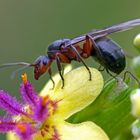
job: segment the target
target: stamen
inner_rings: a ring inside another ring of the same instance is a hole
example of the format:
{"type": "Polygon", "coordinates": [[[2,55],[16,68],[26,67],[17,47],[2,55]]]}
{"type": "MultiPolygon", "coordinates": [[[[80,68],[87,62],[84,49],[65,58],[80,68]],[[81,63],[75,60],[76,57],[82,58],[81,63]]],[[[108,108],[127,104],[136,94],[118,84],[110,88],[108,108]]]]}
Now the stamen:
{"type": "Polygon", "coordinates": [[[44,96],[46,97],[42,97],[42,106],[45,106],[46,104],[49,100],[49,96],[44,96]]]}
{"type": "Polygon", "coordinates": [[[46,136],[45,135],[45,133],[42,129],[41,132],[42,137],[46,136]]]}
{"type": "Polygon", "coordinates": [[[23,79],[24,84],[26,84],[28,80],[27,78],[27,74],[25,73],[21,75],[22,81],[23,79]]]}
{"type": "Polygon", "coordinates": [[[44,130],[47,132],[49,132],[49,125],[45,125],[44,130]]]}
{"type": "Polygon", "coordinates": [[[16,123],[9,120],[9,121],[6,120],[5,122],[3,117],[1,121],[0,119],[0,130],[1,132],[5,132],[12,131],[15,127],[16,123]]]}
{"type": "Polygon", "coordinates": [[[61,99],[57,101],[54,101],[50,100],[50,102],[49,102],[52,108],[52,114],[54,114],[57,109],[58,105],[59,102],[63,100],[61,99]]]}
{"type": "Polygon", "coordinates": [[[23,124],[17,124],[16,126],[20,131],[21,133],[25,133],[26,131],[27,130],[25,125],[23,124]]]}
{"type": "Polygon", "coordinates": [[[57,130],[55,126],[52,126],[53,130],[54,131],[51,139],[49,140],[60,140],[60,135],[59,135],[57,130]]]}
{"type": "Polygon", "coordinates": [[[23,99],[25,103],[26,103],[32,106],[33,107],[35,107],[37,103],[37,102],[39,99],[39,97],[35,91],[32,85],[28,80],[27,75],[25,72],[22,76],[21,76],[23,81],[20,87],[20,91],[23,99]]]}

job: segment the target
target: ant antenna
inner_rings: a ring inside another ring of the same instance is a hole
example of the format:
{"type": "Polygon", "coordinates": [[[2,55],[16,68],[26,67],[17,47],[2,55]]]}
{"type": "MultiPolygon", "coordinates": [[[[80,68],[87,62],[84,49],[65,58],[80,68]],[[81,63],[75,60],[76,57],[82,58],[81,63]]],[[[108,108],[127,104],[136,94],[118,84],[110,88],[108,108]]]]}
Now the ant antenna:
{"type": "Polygon", "coordinates": [[[17,62],[15,63],[8,63],[0,65],[0,69],[4,68],[9,67],[20,65],[22,65],[31,66],[32,64],[24,62],[17,62]]]}
{"type": "Polygon", "coordinates": [[[24,69],[28,68],[30,66],[23,66],[23,67],[16,69],[18,70],[13,71],[11,75],[11,79],[14,79],[17,73],[18,73],[24,69]]]}
{"type": "Polygon", "coordinates": [[[20,65],[18,66],[23,65],[23,67],[19,68],[16,70],[11,74],[11,78],[13,79],[18,72],[22,71],[22,70],[32,66],[34,66],[34,64],[32,64],[24,62],[18,62],[14,63],[8,63],[0,65],[0,69],[1,69],[14,66],[16,66],[20,65]]]}
{"type": "Polygon", "coordinates": [[[127,74],[129,74],[138,84],[140,88],[140,82],[137,78],[137,77],[133,75],[130,71],[125,71],[123,81],[125,81],[126,77],[127,74]]]}

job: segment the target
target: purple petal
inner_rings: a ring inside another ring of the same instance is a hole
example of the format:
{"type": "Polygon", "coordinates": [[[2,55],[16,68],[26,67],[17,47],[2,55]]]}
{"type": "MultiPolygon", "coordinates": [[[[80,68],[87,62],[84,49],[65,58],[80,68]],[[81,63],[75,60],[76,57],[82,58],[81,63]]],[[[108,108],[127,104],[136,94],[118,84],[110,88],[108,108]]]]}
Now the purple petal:
{"type": "Polygon", "coordinates": [[[0,118],[0,132],[5,132],[12,131],[14,128],[16,124],[16,123],[11,120],[9,120],[6,118],[0,118]]]}
{"type": "Polygon", "coordinates": [[[44,104],[43,105],[43,100],[40,96],[39,102],[38,100],[37,105],[35,108],[33,108],[34,115],[33,113],[33,118],[38,121],[40,121],[40,122],[45,120],[49,115],[49,102],[48,102],[44,104]]]}
{"type": "Polygon", "coordinates": [[[23,82],[20,87],[20,91],[24,102],[30,104],[28,105],[32,105],[35,106],[39,96],[38,96],[33,87],[29,81],[28,81],[25,83],[23,82]]]}
{"type": "Polygon", "coordinates": [[[23,112],[21,104],[16,100],[17,99],[11,96],[6,92],[2,90],[0,90],[0,107],[7,111],[9,113],[16,115],[22,114],[25,115],[25,113],[23,112]]]}
{"type": "Polygon", "coordinates": [[[20,138],[22,140],[32,140],[32,135],[37,132],[36,131],[31,125],[31,124],[24,122],[17,124],[15,128],[16,135],[17,134],[20,138]]]}

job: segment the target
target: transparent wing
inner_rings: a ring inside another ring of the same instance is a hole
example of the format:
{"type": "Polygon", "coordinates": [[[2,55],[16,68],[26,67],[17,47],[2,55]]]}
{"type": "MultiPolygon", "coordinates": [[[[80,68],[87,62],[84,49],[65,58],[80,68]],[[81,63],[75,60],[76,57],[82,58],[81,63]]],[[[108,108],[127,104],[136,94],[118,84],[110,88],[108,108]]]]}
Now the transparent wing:
{"type": "Polygon", "coordinates": [[[31,64],[30,63],[22,62],[17,62],[15,63],[10,63],[2,64],[0,65],[0,69],[8,67],[11,67],[19,65],[20,67],[20,65],[23,66],[21,65],[26,66],[30,66],[31,64]]]}
{"type": "Polygon", "coordinates": [[[140,25],[140,19],[136,19],[134,20],[133,20],[126,22],[111,26],[103,29],[95,30],[92,31],[82,36],[72,39],[71,42],[66,45],[67,46],[72,45],[70,44],[74,45],[80,42],[84,41],[87,34],[91,36],[95,39],[97,39],[101,37],[106,36],[113,33],[123,31],[128,30],[136,26],[140,25]]]}
{"type": "Polygon", "coordinates": [[[110,27],[95,31],[89,33],[90,35],[94,37],[95,36],[103,36],[108,35],[112,33],[123,31],[128,30],[136,26],[140,25],[140,19],[136,19],[134,20],[122,23],[115,25],[114,25],[110,27]]]}

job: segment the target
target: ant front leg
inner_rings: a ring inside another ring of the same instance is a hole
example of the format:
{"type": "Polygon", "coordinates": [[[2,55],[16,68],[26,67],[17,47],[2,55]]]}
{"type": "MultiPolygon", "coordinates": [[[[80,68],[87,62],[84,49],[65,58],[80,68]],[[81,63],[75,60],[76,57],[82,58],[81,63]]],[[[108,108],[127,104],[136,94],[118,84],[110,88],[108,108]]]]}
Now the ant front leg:
{"type": "Polygon", "coordinates": [[[81,61],[89,73],[89,80],[91,80],[92,74],[91,76],[91,71],[90,70],[82,58],[76,48],[72,45],[70,45],[71,49],[76,53],[77,59],[81,61]]]}
{"type": "Polygon", "coordinates": [[[48,72],[51,80],[53,84],[52,90],[53,88],[54,90],[55,84],[55,83],[52,77],[52,72],[50,67],[48,71],[48,72]]]}
{"type": "Polygon", "coordinates": [[[57,66],[59,73],[60,76],[62,81],[62,87],[61,87],[63,90],[64,86],[64,80],[62,72],[62,69],[61,62],[58,56],[56,56],[56,60],[57,66]]]}
{"type": "Polygon", "coordinates": [[[63,76],[64,72],[64,68],[62,67],[61,63],[69,63],[72,61],[70,59],[63,54],[61,53],[57,53],[56,56],[56,60],[57,66],[59,73],[60,76],[62,80],[62,89],[64,86],[64,80],[63,76]]]}

